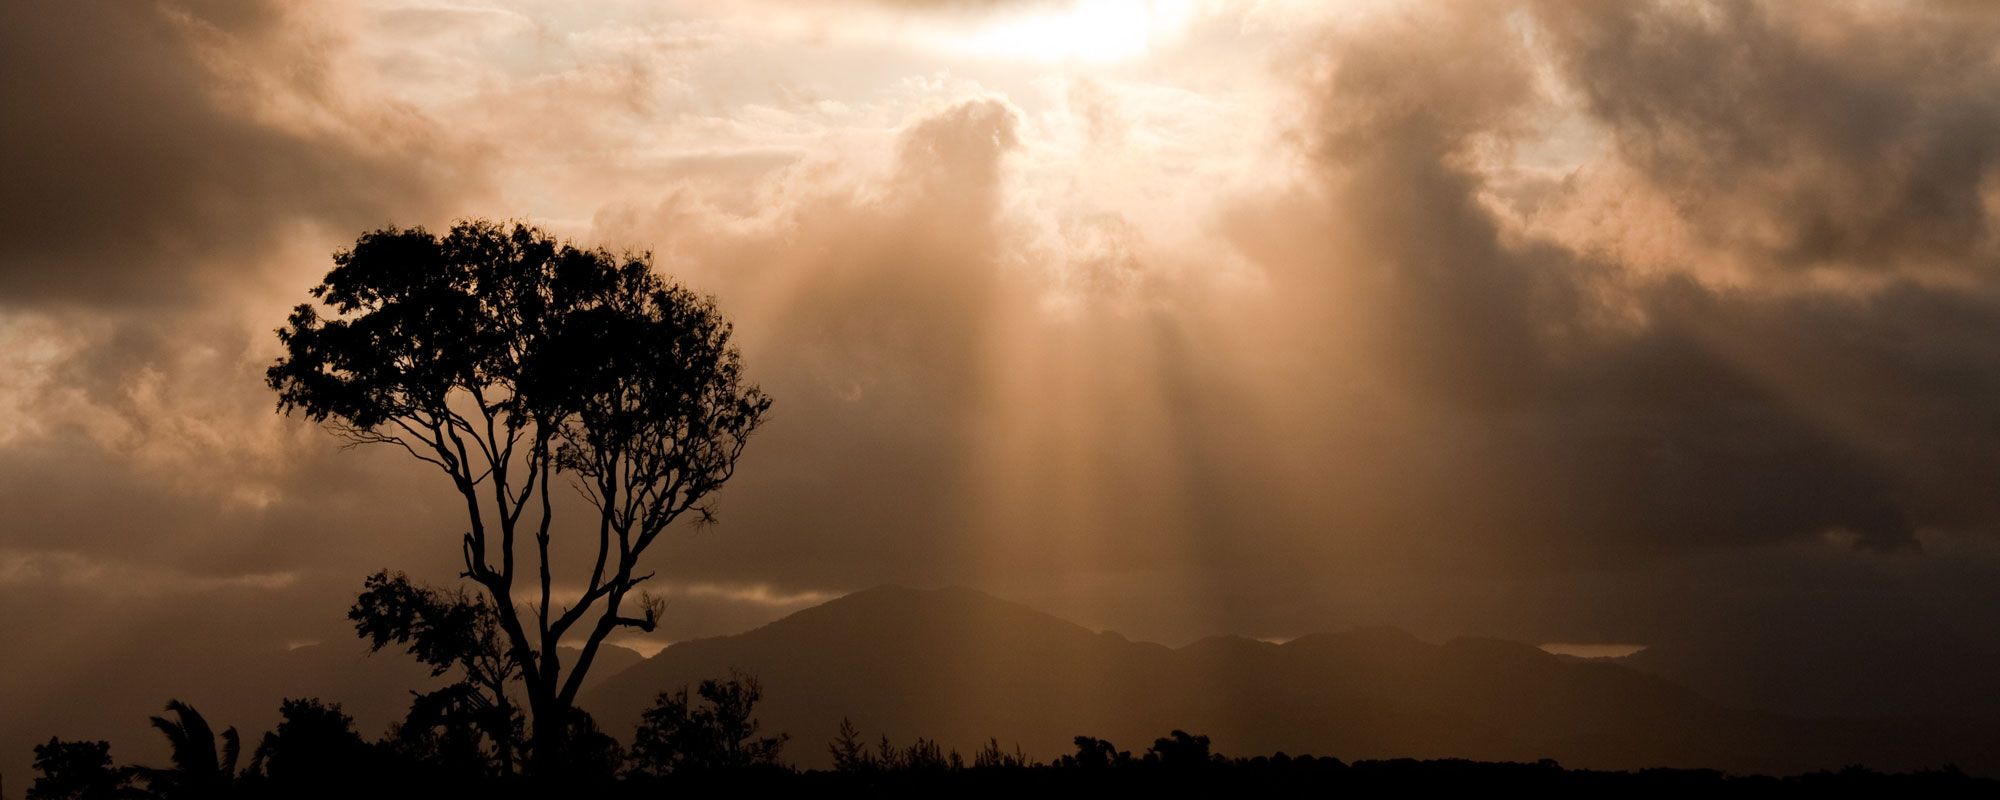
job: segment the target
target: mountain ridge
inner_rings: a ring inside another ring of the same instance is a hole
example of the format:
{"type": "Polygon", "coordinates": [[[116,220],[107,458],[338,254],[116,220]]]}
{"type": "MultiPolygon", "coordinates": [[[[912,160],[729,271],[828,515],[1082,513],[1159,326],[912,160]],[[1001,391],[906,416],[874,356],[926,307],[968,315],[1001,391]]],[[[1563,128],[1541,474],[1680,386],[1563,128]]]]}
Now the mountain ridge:
{"type": "Polygon", "coordinates": [[[823,766],[825,742],[846,717],[867,734],[903,742],[922,735],[967,752],[992,736],[1045,759],[1068,751],[1070,737],[1091,734],[1134,750],[1175,728],[1211,735],[1218,749],[1230,753],[1308,752],[1345,758],[1444,757],[1523,761],[1551,758],[1576,766],[1622,769],[1655,766],[1708,767],[1750,772],[1795,772],[1860,763],[1886,768],[1934,767],[1948,762],[1991,772],[1996,750],[1990,730],[1932,730],[1906,724],[1804,719],[1727,707],[1671,680],[1609,660],[1569,660],[1524,643],[1478,636],[1429,643],[1397,628],[1375,627],[1306,635],[1280,644],[1229,635],[1204,637],[1175,649],[1089,628],[966,586],[920,589],[891,584],[855,592],[745,632],[678,643],[602,681],[583,701],[610,733],[624,737],[654,694],[743,668],[765,685],[764,729],[793,736],[788,756],[804,766],[823,766]]]}

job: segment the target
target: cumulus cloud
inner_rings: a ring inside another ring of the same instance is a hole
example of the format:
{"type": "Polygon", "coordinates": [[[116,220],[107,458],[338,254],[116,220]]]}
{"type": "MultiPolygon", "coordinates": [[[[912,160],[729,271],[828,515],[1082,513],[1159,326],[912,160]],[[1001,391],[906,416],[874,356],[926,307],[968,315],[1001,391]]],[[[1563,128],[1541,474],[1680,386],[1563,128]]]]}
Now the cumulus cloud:
{"type": "Polygon", "coordinates": [[[11,7],[1,21],[0,114],[34,123],[8,126],[0,142],[10,164],[0,203],[11,221],[0,241],[0,304],[13,307],[39,303],[140,304],[185,302],[232,289],[259,259],[282,247],[284,237],[325,224],[337,230],[379,224],[393,217],[433,213],[442,183],[477,175],[477,164],[438,159],[440,136],[420,114],[342,97],[318,80],[341,42],[300,26],[306,14],[275,3],[85,2],[43,8],[11,7]]]}
{"type": "MultiPolygon", "coordinates": [[[[1988,236],[1979,186],[1984,157],[1923,115],[1976,116],[1986,83],[1962,85],[1969,106],[1922,99],[1858,123],[1882,128],[1861,147],[1846,114],[1814,116],[1756,106],[1756,91],[1791,91],[1794,105],[1835,102],[1865,88],[1904,104],[1892,87],[1958,52],[1947,20],[1835,15],[1834,31],[1779,26],[1740,5],[1542,6],[1399,9],[1332,35],[1301,66],[1314,112],[1300,130],[1318,165],[1309,203],[1257,199],[1236,236],[1288,285],[1311,288],[1291,313],[1328,319],[1300,334],[1354,352],[1359,374],[1418,427],[1369,459],[1392,470],[1435,447],[1460,449],[1435,491],[1455,496],[1455,513],[1392,508],[1397,524],[1508,531],[1501,541],[1561,540],[1558,553],[1735,545],[1829,535],[1880,550],[1914,546],[1919,527],[1993,526],[1983,493],[1946,477],[1971,458],[1992,469],[1980,448],[1911,446],[1913,441],[1994,440],[1982,389],[1958,381],[1992,371],[1992,350],[1962,335],[1992,320],[1991,287],[1983,271],[1988,236]],[[1602,204],[1614,196],[1565,181],[1533,200],[1593,220],[1694,232],[1696,248],[1668,251],[1641,265],[1515,206],[1507,194],[1531,147],[1575,125],[1596,128],[1615,146],[1565,154],[1640,182],[1633,190],[1680,198],[1648,209],[1602,204]],[[1868,200],[1838,223],[1840,261],[1898,273],[1886,282],[1821,286],[1783,279],[1714,282],[1701,259],[1719,251],[1735,261],[1781,270],[1843,196],[1868,200]],[[1848,60],[1817,84],[1795,79],[1807,37],[1853,38],[1886,25],[1912,35],[1911,53],[1848,60]],[[1753,213],[1792,242],[1709,234],[1719,220],[1747,221],[1753,213]],[[1721,71],[1695,41],[1726,48],[1756,62],[1721,71]],[[1926,281],[1939,261],[1963,277],[1948,289],[1926,281]],[[1683,140],[1694,134],[1732,136],[1732,145],[1683,140]],[[1778,184],[1797,184],[1810,202],[1789,201],[1778,184]],[[1911,233],[1948,219],[1953,235],[1911,233]],[[1956,159],[1947,176],[1926,177],[1926,168],[1956,159]],[[1919,186],[1943,205],[1908,201],[1919,186]],[[1907,232],[1923,244],[1893,244],[1907,232]]],[[[1922,89],[1955,97],[1951,80],[1922,89]]]]}
{"type": "Polygon", "coordinates": [[[1868,271],[1917,271],[1965,277],[1990,275],[1995,262],[1996,186],[2000,186],[2000,156],[1991,134],[2000,124],[2000,67],[1988,44],[2000,28],[2000,16],[1968,4],[1846,4],[1817,10],[1776,4],[1632,4],[1613,10],[1586,3],[1547,2],[1534,5],[1535,20],[1565,85],[1613,143],[1619,160],[1647,190],[1671,199],[1696,241],[1749,266],[1771,269],[1828,268],[1868,271]]]}
{"type": "Polygon", "coordinates": [[[31,584],[47,588],[51,586],[71,591],[100,592],[117,599],[147,599],[169,594],[198,594],[233,588],[272,590],[290,588],[299,577],[293,572],[258,573],[216,577],[194,576],[172,570],[139,565],[101,562],[70,552],[0,551],[0,585],[13,586],[31,584]]]}

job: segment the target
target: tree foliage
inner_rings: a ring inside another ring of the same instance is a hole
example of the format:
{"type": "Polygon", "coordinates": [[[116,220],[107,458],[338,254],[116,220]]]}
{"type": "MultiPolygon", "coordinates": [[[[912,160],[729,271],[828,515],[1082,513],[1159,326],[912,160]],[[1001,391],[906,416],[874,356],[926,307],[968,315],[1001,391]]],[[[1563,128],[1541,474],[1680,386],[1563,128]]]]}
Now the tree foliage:
{"type": "Polygon", "coordinates": [[[873,769],[876,765],[858,729],[848,717],[843,717],[834,739],[829,744],[829,751],[832,757],[834,770],[841,772],[853,772],[873,769]]]}
{"type": "Polygon", "coordinates": [[[512,772],[521,718],[507,690],[520,668],[510,656],[497,616],[487,600],[465,592],[418,585],[403,574],[383,571],[369,577],[349,614],[358,635],[369,642],[373,652],[396,643],[417,660],[431,667],[433,677],[457,670],[459,681],[416,697],[398,730],[397,745],[473,771],[512,772]]]}
{"type": "Polygon", "coordinates": [[[1110,741],[1087,736],[1077,736],[1072,740],[1077,752],[1073,755],[1061,757],[1061,763],[1065,766],[1087,769],[1104,769],[1128,764],[1131,760],[1131,752],[1121,751],[1110,741]]]}
{"type": "Polygon", "coordinates": [[[47,743],[34,746],[33,766],[38,775],[25,794],[26,800],[105,800],[128,795],[131,770],[114,767],[110,755],[110,744],[105,741],[65,741],[52,737],[47,743]]]}
{"type": "Polygon", "coordinates": [[[315,698],[286,698],[280,705],[280,722],[275,730],[265,733],[253,755],[252,772],[280,786],[307,787],[324,786],[348,780],[350,771],[367,764],[370,748],[354,729],[353,720],[338,703],[324,703],[315,698]]]}
{"type": "Polygon", "coordinates": [[[1167,737],[1158,738],[1145,754],[1144,760],[1171,767],[1196,767],[1208,765],[1215,758],[1211,752],[1209,736],[1195,735],[1175,728],[1167,737]]]}

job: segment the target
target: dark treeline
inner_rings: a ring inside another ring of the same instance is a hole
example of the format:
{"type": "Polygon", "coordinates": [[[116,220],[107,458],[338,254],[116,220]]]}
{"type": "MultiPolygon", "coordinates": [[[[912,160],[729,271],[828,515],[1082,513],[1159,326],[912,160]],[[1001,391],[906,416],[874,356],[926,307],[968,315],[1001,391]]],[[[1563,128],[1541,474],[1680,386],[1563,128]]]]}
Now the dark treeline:
{"type": "Polygon", "coordinates": [[[285,700],[278,728],[261,736],[244,764],[241,739],[233,727],[219,732],[193,707],[174,701],[153,722],[170,743],[171,763],[164,767],[115,765],[108,742],[52,740],[35,748],[37,777],[26,795],[29,800],[96,800],[100,798],[491,797],[647,798],[710,792],[906,796],[1262,795],[1460,792],[1771,796],[1845,794],[1995,797],[2000,781],[1966,775],[1954,768],[1888,775],[1859,767],[1787,777],[1741,776],[1694,768],[1615,771],[1567,769],[1552,761],[1516,763],[1408,759],[1348,762],[1330,757],[1279,754],[1235,759],[1212,751],[1208,737],[1175,730],[1136,753],[1095,737],[1076,736],[1074,751],[1044,763],[991,739],[968,757],[929,738],[898,745],[885,736],[870,739],[846,719],[827,745],[834,768],[802,771],[782,759],[787,736],[761,736],[753,711],[763,692],[754,677],[735,674],[659,696],[625,747],[578,711],[558,771],[533,775],[516,770],[526,752],[502,752],[477,714],[442,723],[419,708],[377,740],[364,740],[340,706],[309,699],[285,700]]]}

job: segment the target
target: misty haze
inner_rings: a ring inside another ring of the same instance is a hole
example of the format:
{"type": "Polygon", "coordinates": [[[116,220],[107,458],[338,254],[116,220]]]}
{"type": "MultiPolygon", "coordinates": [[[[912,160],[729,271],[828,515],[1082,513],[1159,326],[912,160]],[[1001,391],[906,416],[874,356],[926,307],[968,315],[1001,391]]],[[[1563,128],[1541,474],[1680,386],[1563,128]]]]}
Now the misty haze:
{"type": "Polygon", "coordinates": [[[750,0],[731,2],[80,0],[0,4],[0,555],[0,798],[643,797],[702,792],[903,796],[1512,792],[1965,793],[2000,787],[2000,5],[1946,1],[750,0]]]}

